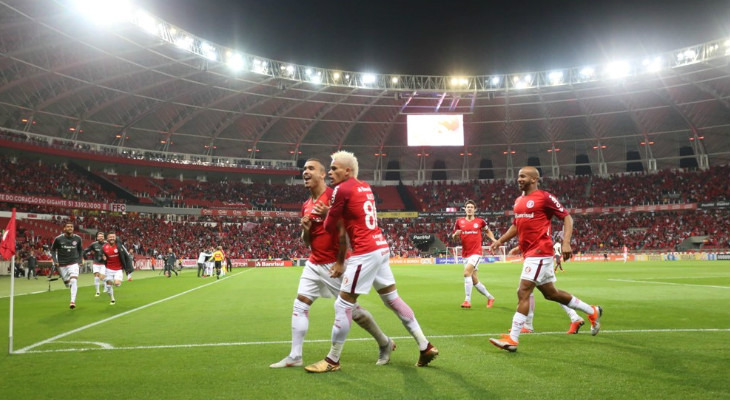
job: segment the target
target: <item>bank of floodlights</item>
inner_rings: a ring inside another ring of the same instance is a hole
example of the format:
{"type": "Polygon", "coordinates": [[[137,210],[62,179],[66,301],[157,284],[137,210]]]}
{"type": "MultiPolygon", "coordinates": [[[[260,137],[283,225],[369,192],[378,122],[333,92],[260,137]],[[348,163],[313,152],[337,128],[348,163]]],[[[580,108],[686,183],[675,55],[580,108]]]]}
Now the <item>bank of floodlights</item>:
{"type": "Polygon", "coordinates": [[[144,32],[171,44],[184,51],[196,54],[210,62],[224,64],[233,72],[248,72],[288,80],[336,86],[357,87],[379,89],[394,89],[432,91],[494,91],[519,90],[603,81],[617,81],[644,74],[655,74],[667,69],[705,62],[710,59],[730,56],[730,39],[718,40],[665,53],[661,55],[648,57],[642,60],[609,62],[605,64],[548,71],[515,73],[499,75],[463,76],[450,77],[415,75],[400,75],[352,72],[302,66],[245,54],[217,45],[193,35],[133,6],[129,0],[65,0],[94,24],[113,29],[118,23],[130,22],[144,32]]]}

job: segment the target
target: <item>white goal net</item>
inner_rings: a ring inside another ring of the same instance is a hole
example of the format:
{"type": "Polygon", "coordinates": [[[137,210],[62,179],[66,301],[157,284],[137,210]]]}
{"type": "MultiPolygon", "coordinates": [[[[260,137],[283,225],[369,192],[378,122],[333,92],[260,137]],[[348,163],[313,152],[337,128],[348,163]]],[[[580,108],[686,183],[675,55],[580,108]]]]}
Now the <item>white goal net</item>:
{"type": "MultiPolygon", "coordinates": [[[[493,253],[490,246],[482,246],[482,253],[483,257],[493,255],[498,257],[500,262],[506,262],[507,258],[507,253],[509,250],[507,246],[500,246],[497,252],[493,253]]],[[[447,247],[447,251],[449,256],[458,259],[462,256],[462,246],[456,246],[454,247],[447,247]]]]}

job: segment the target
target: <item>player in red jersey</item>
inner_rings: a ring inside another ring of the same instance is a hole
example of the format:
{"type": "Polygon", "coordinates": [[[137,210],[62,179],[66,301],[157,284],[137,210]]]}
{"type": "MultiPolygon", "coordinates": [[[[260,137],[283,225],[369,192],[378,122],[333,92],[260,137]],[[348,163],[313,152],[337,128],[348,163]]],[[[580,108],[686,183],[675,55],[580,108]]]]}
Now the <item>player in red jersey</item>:
{"type": "Polygon", "coordinates": [[[473,287],[476,287],[478,291],[488,299],[487,304],[487,309],[493,306],[494,298],[482,283],[478,280],[478,267],[482,254],[482,231],[486,232],[487,236],[494,242],[496,241],[495,237],[484,219],[475,216],[476,207],[476,203],[470,199],[465,202],[465,217],[457,218],[452,235],[452,239],[460,237],[462,245],[462,258],[464,261],[464,277],[465,299],[461,306],[463,308],[471,308],[471,296],[473,287]]]}
{"type": "MultiPolygon", "coordinates": [[[[327,372],[340,370],[340,355],[351,325],[352,313],[359,295],[368,293],[373,286],[387,307],[396,313],[406,328],[418,343],[420,354],[417,366],[422,367],[428,365],[438,354],[438,349],[431,345],[423,333],[412,309],[399,297],[396,289],[395,280],[389,265],[390,248],[378,225],[374,195],[369,185],[357,179],[358,173],[358,160],[351,152],[339,151],[332,155],[329,176],[335,186],[330,205],[321,202],[316,205],[313,213],[325,217],[324,226],[328,232],[337,232],[339,221],[343,220],[352,250],[352,255],[346,262],[343,279],[338,298],[335,302],[335,319],[332,331],[332,346],[326,358],[304,368],[309,372],[327,372]]],[[[333,275],[339,276],[340,272],[334,270],[333,275]]]]}
{"type": "Polygon", "coordinates": [[[107,242],[102,249],[106,263],[105,267],[106,271],[105,276],[105,291],[110,295],[110,304],[115,305],[114,287],[118,287],[121,285],[123,277],[123,267],[121,255],[121,249],[116,240],[116,234],[110,231],[107,235],[107,242]]]}
{"type": "Polygon", "coordinates": [[[498,339],[489,339],[493,345],[512,352],[517,350],[520,334],[526,320],[530,305],[530,296],[536,286],[547,300],[548,299],[586,313],[591,323],[591,332],[594,336],[600,331],[601,306],[593,306],[583,302],[567,292],[558,289],[553,285],[556,280],[553,265],[553,254],[551,234],[551,219],[555,216],[563,220],[563,230],[562,253],[565,260],[571,259],[572,253],[570,242],[574,223],[568,212],[552,194],[538,189],[539,173],[536,168],[528,166],[520,169],[517,181],[519,188],[523,193],[515,202],[513,223],[506,233],[499,238],[492,246],[493,251],[517,235],[520,249],[524,258],[523,269],[518,290],[518,308],[513,318],[510,332],[498,339]]]}
{"type": "MultiPolygon", "coordinates": [[[[337,296],[342,283],[342,277],[333,277],[334,271],[342,272],[347,250],[344,228],[340,227],[338,233],[330,233],[323,228],[324,219],[320,216],[312,213],[315,204],[319,202],[328,203],[334,191],[325,184],[326,171],[324,166],[318,159],[308,159],[305,163],[302,174],[304,184],[309,190],[311,195],[303,205],[301,223],[303,240],[312,250],[301,275],[296,299],[294,301],[292,317],[292,341],[290,354],[279,362],[270,365],[271,368],[297,367],[303,365],[302,358],[303,341],[309,327],[309,310],[314,301],[320,297],[328,298],[337,296]]],[[[391,351],[395,349],[395,343],[384,334],[368,311],[356,304],[352,312],[352,319],[375,338],[380,348],[379,358],[375,365],[384,365],[389,362],[391,351]]]]}

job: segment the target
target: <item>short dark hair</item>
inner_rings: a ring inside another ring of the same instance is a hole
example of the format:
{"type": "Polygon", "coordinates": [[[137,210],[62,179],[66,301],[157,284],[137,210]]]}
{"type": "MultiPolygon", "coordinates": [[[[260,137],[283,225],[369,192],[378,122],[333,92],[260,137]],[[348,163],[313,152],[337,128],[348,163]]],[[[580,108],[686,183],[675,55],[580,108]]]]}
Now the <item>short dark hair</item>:
{"type": "Polygon", "coordinates": [[[473,200],[466,200],[464,204],[464,208],[465,207],[470,204],[471,204],[476,208],[477,205],[476,204],[473,200]]]}

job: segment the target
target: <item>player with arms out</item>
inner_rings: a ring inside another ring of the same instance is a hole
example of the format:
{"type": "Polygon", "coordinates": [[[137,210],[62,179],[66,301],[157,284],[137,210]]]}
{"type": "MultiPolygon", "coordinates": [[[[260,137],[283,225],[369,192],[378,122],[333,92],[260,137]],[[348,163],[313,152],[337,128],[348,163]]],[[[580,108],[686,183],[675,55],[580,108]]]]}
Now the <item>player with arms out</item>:
{"type": "Polygon", "coordinates": [[[351,325],[353,311],[357,306],[358,295],[369,293],[372,286],[376,289],[386,307],[395,312],[411,335],[415,338],[420,351],[420,355],[416,365],[420,367],[426,366],[439,354],[438,349],[429,342],[423,333],[412,309],[398,295],[395,280],[389,265],[390,248],[377,223],[375,200],[371,187],[366,183],[357,179],[358,173],[358,162],[354,154],[344,151],[339,151],[333,154],[329,174],[335,187],[332,196],[331,207],[323,202],[317,202],[314,213],[325,218],[324,226],[327,231],[335,235],[338,231],[340,220],[344,220],[344,225],[352,250],[352,255],[346,262],[344,274],[340,271],[333,271],[333,277],[343,275],[343,280],[338,297],[335,302],[335,318],[332,330],[332,342],[330,351],[325,359],[304,368],[308,371],[316,373],[340,370],[340,356],[351,325]]]}
{"type": "MultiPolygon", "coordinates": [[[[328,298],[337,296],[342,283],[342,278],[332,276],[343,272],[347,246],[344,229],[341,225],[336,235],[327,231],[323,227],[324,218],[312,212],[316,203],[328,203],[334,191],[325,184],[326,173],[324,165],[318,159],[308,159],[305,163],[302,174],[305,187],[309,189],[311,195],[303,205],[301,223],[302,239],[311,249],[311,253],[302,272],[296,297],[294,301],[292,317],[292,341],[290,354],[282,360],[269,366],[273,368],[296,367],[302,366],[303,342],[309,326],[309,310],[314,301],[319,297],[328,298]]],[[[391,351],[395,349],[395,343],[384,334],[368,311],[356,304],[352,312],[352,319],[375,338],[380,348],[379,357],[375,365],[384,365],[389,362],[391,351]]]]}
{"type": "Polygon", "coordinates": [[[102,247],[106,243],[104,237],[105,237],[104,232],[98,231],[96,235],[96,241],[90,244],[83,252],[84,257],[89,253],[93,251],[94,253],[94,257],[92,267],[92,271],[94,275],[95,296],[100,297],[100,283],[104,281],[105,273],[105,268],[102,247]]]}
{"type": "Polygon", "coordinates": [[[513,209],[514,213],[513,223],[505,234],[492,244],[493,251],[517,235],[520,249],[524,258],[522,274],[518,290],[518,306],[513,318],[510,333],[496,339],[490,339],[490,343],[502,349],[512,352],[517,350],[521,331],[525,324],[530,306],[530,297],[536,286],[547,300],[551,300],[586,313],[591,323],[591,333],[596,336],[600,329],[601,307],[587,304],[567,292],[558,289],[553,285],[556,280],[552,264],[554,260],[550,230],[551,220],[554,216],[563,220],[563,230],[562,255],[566,261],[573,255],[570,243],[573,227],[573,220],[569,213],[552,194],[538,189],[539,173],[536,168],[529,166],[520,169],[517,182],[522,194],[515,202],[513,209]]]}
{"type": "Polygon", "coordinates": [[[66,222],[63,229],[63,233],[55,238],[51,247],[51,254],[54,268],[57,269],[61,278],[70,290],[70,300],[69,309],[75,309],[75,304],[78,288],[78,281],[79,267],[82,262],[82,255],[83,251],[82,244],[82,238],[74,233],[74,226],[72,222],[66,222]]]}
{"type": "Polygon", "coordinates": [[[461,304],[461,308],[471,308],[471,296],[473,287],[476,287],[479,292],[487,298],[487,308],[492,308],[495,299],[478,279],[478,266],[480,262],[482,254],[482,231],[486,232],[487,236],[491,239],[492,243],[496,241],[495,237],[484,220],[475,216],[476,207],[476,203],[470,199],[465,202],[465,217],[458,218],[454,226],[454,230],[452,234],[452,240],[460,236],[462,244],[462,258],[464,261],[464,275],[465,301],[461,304]]]}
{"type": "Polygon", "coordinates": [[[103,247],[103,251],[106,261],[106,267],[105,290],[108,294],[110,298],[110,305],[115,305],[116,303],[114,292],[114,287],[120,287],[123,279],[123,269],[125,260],[126,250],[122,248],[122,245],[117,243],[116,233],[110,231],[107,235],[107,242],[103,247]]]}

